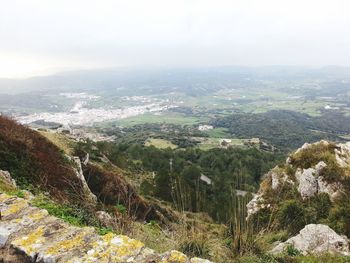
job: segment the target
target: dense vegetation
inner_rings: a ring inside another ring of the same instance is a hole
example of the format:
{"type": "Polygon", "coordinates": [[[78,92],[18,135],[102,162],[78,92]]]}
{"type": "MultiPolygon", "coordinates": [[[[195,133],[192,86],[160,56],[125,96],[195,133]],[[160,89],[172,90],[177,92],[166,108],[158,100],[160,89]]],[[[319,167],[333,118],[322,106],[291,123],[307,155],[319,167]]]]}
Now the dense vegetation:
{"type": "Polygon", "coordinates": [[[20,186],[24,186],[33,185],[51,193],[56,198],[63,200],[69,199],[79,201],[84,195],[81,191],[80,183],[76,176],[73,163],[68,159],[60,149],[38,133],[15,122],[0,115],[0,169],[8,170],[20,186]]]}
{"type": "Polygon", "coordinates": [[[228,128],[231,134],[240,138],[255,137],[261,138],[274,145],[278,148],[285,151],[296,149],[306,142],[314,142],[323,139],[336,140],[341,141],[340,135],[350,134],[350,118],[340,113],[325,113],[321,116],[316,117],[312,117],[306,114],[290,111],[276,111],[257,114],[248,114],[244,113],[236,114],[213,120],[212,124],[218,127],[223,127],[228,128]]]}
{"type": "Polygon", "coordinates": [[[174,202],[178,209],[196,212],[207,212],[218,221],[226,222],[232,218],[229,213],[232,202],[232,196],[236,196],[236,190],[256,191],[261,176],[281,160],[281,156],[263,152],[254,148],[250,149],[214,149],[207,151],[191,148],[175,150],[167,149],[158,149],[152,146],[146,147],[139,144],[116,144],[105,142],[100,142],[95,145],[89,141],[88,143],[79,143],[78,148],[82,151],[90,152],[92,158],[98,159],[102,153],[114,164],[142,177],[146,173],[153,173],[154,177],[146,177],[141,180],[141,190],[145,195],[154,196],[170,202],[174,202]],[[211,180],[210,184],[200,179],[203,174],[211,180]]]}

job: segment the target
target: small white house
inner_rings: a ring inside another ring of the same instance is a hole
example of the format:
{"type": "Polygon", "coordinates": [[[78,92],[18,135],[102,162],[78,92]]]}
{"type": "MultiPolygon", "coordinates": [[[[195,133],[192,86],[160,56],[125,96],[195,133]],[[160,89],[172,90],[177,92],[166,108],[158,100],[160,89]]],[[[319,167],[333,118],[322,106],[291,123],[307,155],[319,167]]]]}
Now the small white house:
{"type": "Polygon", "coordinates": [[[214,127],[211,125],[199,125],[198,129],[199,131],[203,131],[212,130],[214,127]]]}
{"type": "Polygon", "coordinates": [[[203,174],[201,174],[200,179],[201,181],[205,182],[209,185],[213,184],[212,183],[211,179],[205,175],[203,174]]]}

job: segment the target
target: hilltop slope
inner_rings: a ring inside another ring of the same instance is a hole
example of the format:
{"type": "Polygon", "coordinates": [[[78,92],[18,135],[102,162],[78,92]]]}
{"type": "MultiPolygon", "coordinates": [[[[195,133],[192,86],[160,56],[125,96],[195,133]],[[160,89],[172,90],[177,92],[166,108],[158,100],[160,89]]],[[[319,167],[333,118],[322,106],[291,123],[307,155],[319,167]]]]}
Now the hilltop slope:
{"type": "Polygon", "coordinates": [[[286,230],[290,236],[297,233],[308,224],[324,224],[329,226],[339,234],[350,236],[350,143],[342,144],[337,144],[325,141],[321,141],[313,144],[306,144],[288,157],[284,164],[277,166],[265,175],[258,192],[248,204],[248,218],[254,225],[257,230],[262,229],[273,231],[277,231],[286,230]]]}

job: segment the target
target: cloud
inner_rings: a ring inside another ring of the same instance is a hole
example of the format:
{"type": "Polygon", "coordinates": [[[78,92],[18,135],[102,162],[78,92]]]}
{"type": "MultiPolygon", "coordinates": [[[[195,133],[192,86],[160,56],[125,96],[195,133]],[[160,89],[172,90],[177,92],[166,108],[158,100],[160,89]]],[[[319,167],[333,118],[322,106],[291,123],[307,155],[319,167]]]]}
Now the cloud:
{"type": "Polygon", "coordinates": [[[350,65],[350,17],[348,13],[350,2],[346,0],[217,0],[115,0],[111,1],[103,0],[50,0],[14,0],[2,2],[0,13],[0,74],[18,76],[55,68],[154,65],[184,65],[225,65],[229,64],[254,65],[288,64],[305,65],[325,65],[329,64],[350,65]],[[13,65],[22,64],[17,68],[8,66],[11,60],[13,65]]]}

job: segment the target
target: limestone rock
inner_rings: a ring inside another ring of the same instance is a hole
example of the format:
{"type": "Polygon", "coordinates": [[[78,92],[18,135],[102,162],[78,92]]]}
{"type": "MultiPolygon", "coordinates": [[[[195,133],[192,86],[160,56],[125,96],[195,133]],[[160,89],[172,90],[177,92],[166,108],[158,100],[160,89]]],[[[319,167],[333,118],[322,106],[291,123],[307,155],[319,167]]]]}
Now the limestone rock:
{"type": "Polygon", "coordinates": [[[271,252],[275,254],[281,253],[285,250],[288,245],[291,245],[305,255],[310,254],[317,254],[328,253],[344,255],[350,255],[349,245],[349,241],[347,237],[338,235],[336,232],[329,227],[325,225],[319,224],[309,224],[302,229],[299,234],[276,246],[271,252]]]}
{"type": "Polygon", "coordinates": [[[288,175],[277,166],[271,170],[267,175],[267,177],[271,177],[271,188],[274,190],[278,188],[282,183],[282,185],[285,183],[294,184],[294,182],[288,178],[288,175]]]}
{"type": "MultiPolygon", "coordinates": [[[[278,191],[279,188],[286,183],[296,186],[298,191],[303,199],[310,198],[321,193],[327,193],[332,201],[343,193],[345,188],[342,182],[342,177],[338,180],[333,178],[331,182],[325,178],[327,174],[323,174],[328,164],[326,163],[327,159],[319,161],[316,165],[304,167],[303,166],[302,162],[294,162],[293,158],[301,158],[303,151],[312,150],[314,146],[316,150],[323,149],[329,154],[334,155],[329,158],[334,158],[339,166],[338,168],[350,168],[350,142],[346,143],[342,143],[335,145],[323,140],[312,144],[306,143],[293,154],[288,157],[283,167],[276,167],[271,170],[264,176],[263,181],[258,192],[251,201],[247,204],[248,218],[262,208],[272,206],[274,202],[271,199],[271,195],[265,195],[271,191],[278,191]],[[291,174],[292,171],[297,171],[293,174],[291,174]]],[[[307,152],[307,154],[314,154],[311,152],[307,152]]]]}
{"type": "MultiPolygon", "coordinates": [[[[82,164],[79,157],[75,156],[74,155],[73,159],[78,167],[76,171],[76,174],[82,184],[82,186],[84,190],[85,193],[92,203],[96,203],[97,202],[97,198],[91,191],[85,179],[82,168],[82,164]]],[[[88,157],[87,158],[88,160],[88,157]]]]}
{"type": "Polygon", "coordinates": [[[13,180],[9,172],[7,171],[0,170],[0,178],[3,182],[4,183],[10,187],[14,188],[18,187],[16,185],[16,183],[14,179],[13,180]]]}
{"type": "Polygon", "coordinates": [[[301,195],[303,199],[311,197],[319,193],[326,193],[330,196],[331,200],[335,200],[333,199],[342,192],[343,188],[340,182],[329,183],[324,180],[323,176],[320,176],[321,172],[327,165],[325,162],[321,161],[313,168],[305,169],[298,169],[295,175],[298,182],[298,190],[301,195]]]}
{"type": "Polygon", "coordinates": [[[255,194],[252,200],[248,203],[246,207],[247,207],[247,218],[248,218],[252,215],[256,213],[262,208],[261,205],[264,201],[264,199],[261,194],[257,193],[259,194],[255,194]]]}
{"type": "Polygon", "coordinates": [[[97,210],[96,215],[99,220],[102,226],[103,225],[105,227],[112,227],[114,223],[114,221],[110,214],[106,213],[108,212],[102,211],[98,211],[97,210]]]}
{"type": "Polygon", "coordinates": [[[30,262],[53,263],[60,262],[69,263],[84,263],[135,262],[145,263],[154,262],[191,263],[210,263],[210,261],[195,258],[191,259],[177,251],[172,251],[161,254],[159,254],[148,248],[141,242],[122,235],[116,235],[111,233],[101,236],[96,233],[95,229],[88,227],[81,228],[72,226],[66,223],[61,220],[49,215],[47,211],[31,206],[28,200],[4,194],[0,194],[0,208],[2,216],[2,220],[0,220],[0,258],[5,262],[30,262]]]}
{"type": "Polygon", "coordinates": [[[336,160],[339,165],[339,166],[344,168],[350,166],[350,142],[348,142],[344,144],[337,144],[337,148],[335,150],[335,154],[336,160]]]}
{"type": "Polygon", "coordinates": [[[298,191],[304,199],[307,198],[314,196],[317,192],[318,186],[317,182],[317,178],[314,176],[315,172],[315,168],[311,168],[307,169],[299,169],[297,170],[295,175],[298,182],[298,191]]]}

